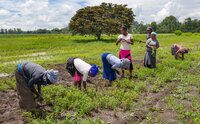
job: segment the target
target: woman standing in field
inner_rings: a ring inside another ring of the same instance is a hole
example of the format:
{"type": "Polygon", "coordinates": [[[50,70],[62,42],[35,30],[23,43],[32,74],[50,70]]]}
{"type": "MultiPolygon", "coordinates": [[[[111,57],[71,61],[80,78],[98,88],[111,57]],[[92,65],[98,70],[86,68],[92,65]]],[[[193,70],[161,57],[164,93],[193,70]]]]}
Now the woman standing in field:
{"type": "Polygon", "coordinates": [[[156,68],[156,51],[158,47],[159,49],[159,43],[156,37],[156,33],[154,32],[152,32],[150,36],[152,38],[149,38],[146,42],[146,48],[147,46],[146,53],[144,59],[144,66],[150,68],[156,68]]]}
{"type": "Polygon", "coordinates": [[[150,37],[151,39],[151,34],[153,31],[152,27],[147,27],[147,29],[146,29],[148,34],[147,35],[146,39],[147,41],[150,37]]]}
{"type": "MultiPolygon", "coordinates": [[[[146,32],[147,30],[147,34],[146,39],[147,41],[150,37],[151,39],[151,34],[153,31],[154,30],[150,27],[147,27],[146,32]]],[[[140,40],[139,43],[146,43],[146,41],[145,41],[140,40]]]]}
{"type": "Polygon", "coordinates": [[[88,81],[88,76],[95,77],[98,73],[99,69],[98,69],[99,67],[95,65],[91,65],[87,63],[79,58],[69,58],[67,61],[66,69],[70,74],[73,78],[73,79],[75,86],[78,86],[80,90],[81,89],[81,85],[83,82],[83,86],[86,91],[86,82],[91,83],[92,83],[89,79],[88,81]]]}
{"type": "Polygon", "coordinates": [[[109,53],[103,53],[101,57],[103,65],[103,78],[109,80],[109,85],[107,86],[111,86],[113,81],[116,80],[117,76],[116,75],[116,71],[119,75],[119,70],[118,72],[117,68],[122,69],[129,69],[130,65],[130,60],[126,58],[124,58],[120,59],[113,55],[109,53]]]}
{"type": "MultiPolygon", "coordinates": [[[[117,45],[121,42],[120,50],[119,54],[119,58],[121,59],[126,58],[130,60],[130,64],[129,71],[130,75],[129,78],[132,78],[132,73],[133,67],[131,53],[130,49],[130,45],[133,45],[133,39],[132,35],[128,33],[127,28],[124,26],[123,25],[120,29],[120,33],[121,33],[118,37],[117,42],[116,40],[116,45],[117,45]]],[[[124,69],[122,69],[122,74],[121,76],[123,79],[124,75],[124,69]]]]}

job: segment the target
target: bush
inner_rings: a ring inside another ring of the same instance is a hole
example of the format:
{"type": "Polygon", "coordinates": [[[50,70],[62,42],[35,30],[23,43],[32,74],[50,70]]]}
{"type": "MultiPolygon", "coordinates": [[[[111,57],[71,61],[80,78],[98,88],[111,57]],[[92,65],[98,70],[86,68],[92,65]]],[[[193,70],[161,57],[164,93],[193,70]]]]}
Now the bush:
{"type": "Polygon", "coordinates": [[[177,30],[173,32],[175,33],[174,34],[179,36],[182,35],[182,31],[181,30],[177,30]]]}

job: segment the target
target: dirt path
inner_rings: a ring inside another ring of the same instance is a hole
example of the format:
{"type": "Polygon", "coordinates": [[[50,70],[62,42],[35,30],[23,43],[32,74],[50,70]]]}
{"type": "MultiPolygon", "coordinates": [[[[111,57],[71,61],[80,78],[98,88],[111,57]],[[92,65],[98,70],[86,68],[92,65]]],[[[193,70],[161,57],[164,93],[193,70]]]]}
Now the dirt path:
{"type": "Polygon", "coordinates": [[[19,107],[17,94],[14,90],[10,90],[6,92],[4,92],[0,91],[0,123],[5,124],[24,124],[26,123],[22,116],[22,113],[19,107]]]}

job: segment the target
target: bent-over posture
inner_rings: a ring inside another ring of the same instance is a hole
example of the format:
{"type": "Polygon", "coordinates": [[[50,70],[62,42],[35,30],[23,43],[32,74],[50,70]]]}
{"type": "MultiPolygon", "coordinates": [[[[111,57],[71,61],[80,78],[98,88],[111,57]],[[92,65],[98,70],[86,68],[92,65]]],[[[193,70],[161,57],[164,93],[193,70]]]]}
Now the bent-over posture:
{"type": "Polygon", "coordinates": [[[67,60],[66,69],[70,74],[73,78],[73,79],[75,86],[78,86],[80,90],[81,89],[81,85],[83,82],[83,86],[86,91],[86,82],[91,83],[92,83],[88,78],[88,76],[95,77],[98,73],[99,69],[98,69],[99,67],[95,65],[91,65],[82,60],[83,59],[77,58],[70,58],[67,60]]]}
{"type": "Polygon", "coordinates": [[[40,101],[44,100],[43,99],[41,89],[41,85],[45,85],[52,84],[56,83],[58,80],[58,71],[52,69],[47,71],[41,66],[37,64],[30,62],[24,62],[19,64],[18,63],[17,68],[15,74],[17,90],[17,92],[19,96],[19,102],[20,108],[30,111],[36,108],[36,104],[35,99],[37,99],[40,101]],[[35,85],[37,85],[37,90],[35,89],[35,85]]]}
{"type": "Polygon", "coordinates": [[[182,58],[180,59],[184,60],[184,54],[188,53],[188,50],[180,45],[178,44],[173,44],[171,48],[171,52],[173,56],[174,54],[175,59],[182,58]]]}
{"type": "Polygon", "coordinates": [[[131,64],[130,60],[125,58],[121,59],[120,59],[113,55],[109,53],[104,53],[104,55],[103,53],[101,57],[103,64],[103,78],[109,80],[109,85],[107,86],[111,86],[113,81],[116,80],[117,76],[116,78],[116,71],[119,75],[119,70],[118,72],[117,68],[122,69],[129,69],[130,67],[130,62],[131,64]]]}

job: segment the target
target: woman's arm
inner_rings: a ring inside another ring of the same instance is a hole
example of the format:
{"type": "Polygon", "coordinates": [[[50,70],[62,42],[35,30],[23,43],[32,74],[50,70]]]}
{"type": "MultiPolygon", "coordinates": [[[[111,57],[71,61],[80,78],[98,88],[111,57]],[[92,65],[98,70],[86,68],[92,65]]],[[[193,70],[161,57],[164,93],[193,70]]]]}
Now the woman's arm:
{"type": "Polygon", "coordinates": [[[120,38],[118,38],[116,42],[116,45],[118,45],[122,39],[120,38]]]}
{"type": "Polygon", "coordinates": [[[125,42],[127,42],[129,44],[133,45],[133,39],[129,39],[131,40],[125,40],[125,42]]]}
{"type": "Polygon", "coordinates": [[[36,85],[38,86],[38,90],[39,96],[38,95],[39,101],[43,101],[43,99],[41,91],[41,85],[40,84],[36,85]]]}
{"type": "Polygon", "coordinates": [[[160,46],[159,42],[157,41],[156,47],[159,48],[160,46]]]}
{"type": "Polygon", "coordinates": [[[86,90],[86,83],[88,79],[88,73],[90,72],[86,71],[83,73],[83,79],[82,80],[84,89],[86,90]]]}
{"type": "Polygon", "coordinates": [[[176,52],[176,54],[180,53],[182,49],[181,48],[177,50],[179,51],[176,52]]]}
{"type": "Polygon", "coordinates": [[[38,80],[37,78],[33,78],[29,80],[28,85],[28,86],[33,93],[37,96],[39,96],[39,94],[36,90],[34,86],[34,83],[35,85],[38,80]]]}

